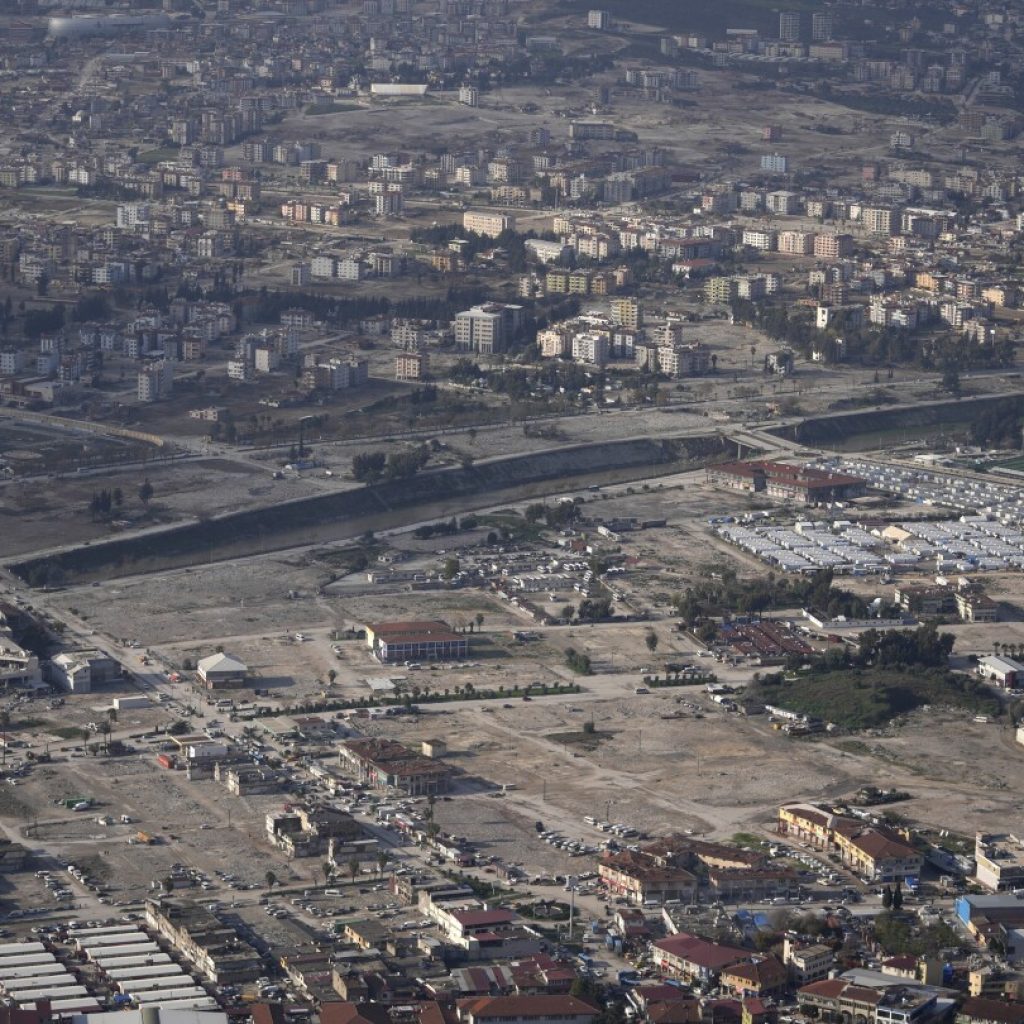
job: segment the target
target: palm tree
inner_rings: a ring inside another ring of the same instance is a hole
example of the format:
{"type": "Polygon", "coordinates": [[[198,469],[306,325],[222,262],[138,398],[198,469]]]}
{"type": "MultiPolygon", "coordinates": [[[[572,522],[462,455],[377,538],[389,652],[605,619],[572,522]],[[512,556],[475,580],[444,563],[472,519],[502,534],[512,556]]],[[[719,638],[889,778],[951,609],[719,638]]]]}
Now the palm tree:
{"type": "Polygon", "coordinates": [[[381,850],[378,854],[376,859],[379,875],[382,879],[385,868],[390,860],[390,856],[387,851],[381,850]]]}
{"type": "Polygon", "coordinates": [[[348,868],[352,881],[355,882],[359,874],[360,868],[360,863],[358,859],[353,858],[348,861],[348,868]]]}
{"type": "Polygon", "coordinates": [[[335,868],[334,864],[330,861],[326,859],[321,866],[321,868],[324,878],[325,885],[329,884],[333,876],[335,868]]]}

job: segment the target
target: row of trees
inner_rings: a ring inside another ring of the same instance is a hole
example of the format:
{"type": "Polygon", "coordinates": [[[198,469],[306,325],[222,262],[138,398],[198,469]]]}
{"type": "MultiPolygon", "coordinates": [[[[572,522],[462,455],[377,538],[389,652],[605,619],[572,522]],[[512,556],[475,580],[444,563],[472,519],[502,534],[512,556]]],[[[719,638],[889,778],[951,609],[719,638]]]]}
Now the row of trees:
{"type": "Polygon", "coordinates": [[[354,456],[352,464],[352,474],[354,479],[360,482],[371,483],[384,479],[405,479],[413,476],[426,465],[430,457],[429,448],[424,445],[411,450],[387,454],[379,451],[361,453],[354,456]]]}

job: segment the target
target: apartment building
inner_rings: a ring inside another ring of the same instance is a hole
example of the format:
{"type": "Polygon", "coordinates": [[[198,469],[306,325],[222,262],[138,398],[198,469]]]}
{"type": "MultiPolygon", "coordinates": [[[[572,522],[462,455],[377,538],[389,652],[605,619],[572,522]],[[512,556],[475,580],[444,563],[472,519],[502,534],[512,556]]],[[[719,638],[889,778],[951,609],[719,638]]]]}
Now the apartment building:
{"type": "Polygon", "coordinates": [[[463,216],[463,228],[467,231],[490,237],[496,237],[506,230],[514,229],[515,223],[514,218],[506,214],[483,211],[470,211],[465,212],[463,216]]]}
{"type": "Polygon", "coordinates": [[[690,903],[695,897],[699,883],[697,877],[689,871],[666,863],[661,859],[644,852],[621,851],[606,854],[598,864],[598,876],[610,892],[640,906],[652,900],[661,903],[671,899],[690,903]]]}
{"type": "Polygon", "coordinates": [[[755,228],[748,228],[743,231],[741,240],[743,245],[762,251],[774,251],[778,245],[778,236],[775,231],[755,228]]]}
{"type": "Polygon", "coordinates": [[[783,231],[778,234],[778,251],[785,254],[796,255],[811,255],[814,251],[815,236],[812,232],[795,231],[783,231]]]}
{"type": "Polygon", "coordinates": [[[975,852],[976,870],[975,876],[978,883],[993,892],[1005,891],[1024,887],[1024,842],[1014,834],[991,834],[978,832],[976,836],[975,852]]]}
{"type": "Polygon", "coordinates": [[[521,327],[523,320],[523,306],[498,303],[488,303],[457,314],[454,324],[455,341],[459,348],[485,355],[499,354],[505,351],[512,338],[521,327]]]}
{"type": "Polygon", "coordinates": [[[919,851],[894,830],[882,827],[866,827],[843,824],[835,828],[833,832],[835,846],[844,864],[870,882],[891,883],[910,877],[919,877],[923,863],[923,856],[919,851]]]}
{"type": "Polygon", "coordinates": [[[429,355],[424,352],[403,352],[396,356],[395,363],[395,381],[420,381],[426,376],[429,369],[429,355]]]}
{"type": "Polygon", "coordinates": [[[613,299],[610,305],[610,312],[612,323],[617,326],[633,329],[639,329],[643,323],[643,315],[642,308],[638,300],[634,298],[625,297],[613,299]]]}
{"type": "Polygon", "coordinates": [[[885,235],[890,236],[895,234],[898,221],[897,212],[891,208],[885,207],[864,207],[861,212],[861,221],[865,231],[870,234],[885,235]]]}
{"type": "Polygon", "coordinates": [[[798,194],[790,191],[783,190],[768,193],[765,201],[768,212],[778,215],[792,215],[798,212],[800,198],[798,194]]]}
{"type": "Polygon", "coordinates": [[[815,257],[825,260],[836,260],[852,255],[854,247],[853,236],[848,234],[830,233],[825,233],[815,236],[813,250],[815,257]]]}
{"type": "Polygon", "coordinates": [[[173,390],[173,365],[165,359],[146,366],[139,370],[137,382],[137,397],[140,402],[155,402],[170,395],[173,390]]]}
{"type": "Polygon", "coordinates": [[[835,953],[830,947],[820,944],[802,945],[794,938],[787,935],[783,942],[783,961],[788,968],[793,981],[798,987],[827,978],[830,970],[835,962],[835,953]]]}

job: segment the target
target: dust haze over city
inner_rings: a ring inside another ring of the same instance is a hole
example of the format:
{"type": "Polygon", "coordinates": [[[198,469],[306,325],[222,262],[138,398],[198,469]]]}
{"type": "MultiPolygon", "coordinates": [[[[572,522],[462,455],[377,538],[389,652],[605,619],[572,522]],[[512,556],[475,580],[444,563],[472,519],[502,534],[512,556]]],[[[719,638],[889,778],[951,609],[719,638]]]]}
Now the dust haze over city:
{"type": "Polygon", "coordinates": [[[0,0],[0,1024],[1024,1024],[1024,389],[1022,385],[1024,8],[1007,0],[905,2],[566,0],[0,0]]]}

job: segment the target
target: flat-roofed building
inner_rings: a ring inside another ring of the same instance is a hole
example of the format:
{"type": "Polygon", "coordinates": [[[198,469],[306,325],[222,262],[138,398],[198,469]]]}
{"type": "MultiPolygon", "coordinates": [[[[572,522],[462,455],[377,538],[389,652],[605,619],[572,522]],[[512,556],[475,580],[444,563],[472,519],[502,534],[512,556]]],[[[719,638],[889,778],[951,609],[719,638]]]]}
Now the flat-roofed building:
{"type": "Polygon", "coordinates": [[[362,781],[378,789],[392,788],[412,796],[426,795],[446,792],[450,785],[451,769],[441,761],[418,754],[398,742],[376,738],[345,741],[339,749],[340,762],[354,771],[362,781]]]}
{"type": "Polygon", "coordinates": [[[433,661],[462,659],[468,655],[469,648],[467,634],[455,633],[446,623],[436,620],[389,622],[367,625],[366,630],[367,643],[379,661],[386,663],[425,660],[433,661]]]}

